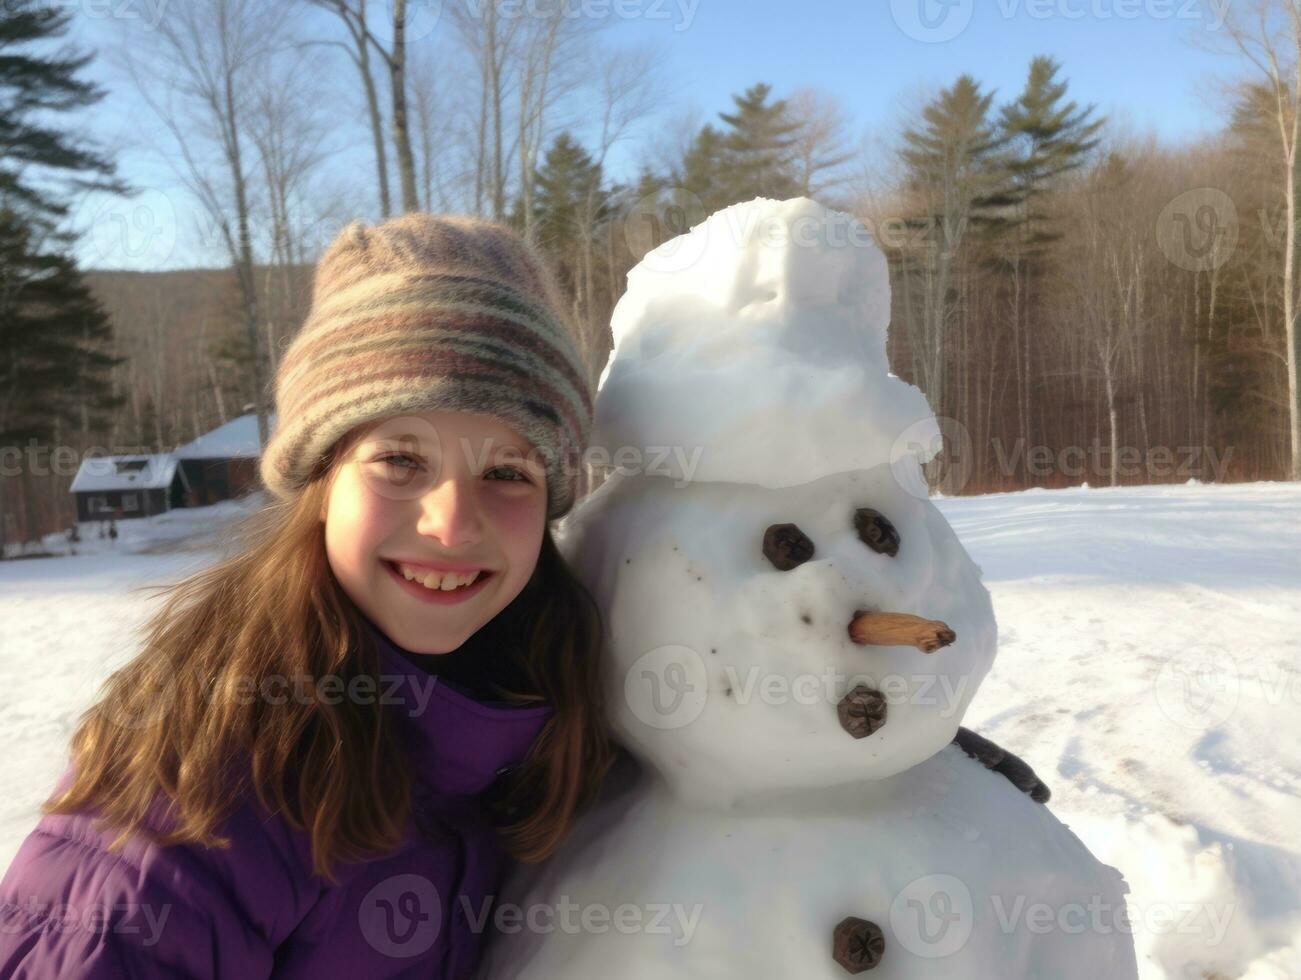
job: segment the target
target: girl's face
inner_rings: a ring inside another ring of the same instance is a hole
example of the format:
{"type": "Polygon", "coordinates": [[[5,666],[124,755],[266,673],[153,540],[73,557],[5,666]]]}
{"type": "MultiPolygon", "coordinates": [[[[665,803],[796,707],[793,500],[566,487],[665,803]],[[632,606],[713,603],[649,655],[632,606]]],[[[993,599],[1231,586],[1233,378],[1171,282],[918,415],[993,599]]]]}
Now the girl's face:
{"type": "Polygon", "coordinates": [[[321,515],[329,563],[343,589],[366,616],[396,644],[412,652],[436,654],[455,650],[518,595],[534,572],[546,524],[546,471],[532,444],[511,427],[485,415],[431,410],[395,416],[358,427],[346,436],[321,515]],[[449,566],[482,572],[467,589],[426,591],[441,583],[426,577],[449,566]],[[404,567],[425,581],[409,581],[404,567]]]}

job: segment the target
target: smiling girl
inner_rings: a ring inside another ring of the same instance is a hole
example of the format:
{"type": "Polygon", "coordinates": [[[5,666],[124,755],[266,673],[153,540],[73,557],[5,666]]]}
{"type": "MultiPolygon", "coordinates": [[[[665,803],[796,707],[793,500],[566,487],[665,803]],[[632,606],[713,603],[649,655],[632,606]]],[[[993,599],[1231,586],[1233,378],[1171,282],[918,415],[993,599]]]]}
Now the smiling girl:
{"type": "Polygon", "coordinates": [[[112,676],[74,734],[71,763],[0,885],[0,977],[468,977],[475,971],[496,891],[512,860],[536,863],[552,853],[597,791],[616,751],[605,727],[599,672],[600,612],[558,552],[549,524],[572,508],[593,411],[589,377],[545,261],[508,228],[473,218],[410,214],[370,229],[355,221],[340,234],[318,264],[311,315],[280,361],[276,383],[278,426],[261,459],[261,478],[275,499],[236,532],[234,554],[173,586],[149,622],[138,654],[112,676]]]}

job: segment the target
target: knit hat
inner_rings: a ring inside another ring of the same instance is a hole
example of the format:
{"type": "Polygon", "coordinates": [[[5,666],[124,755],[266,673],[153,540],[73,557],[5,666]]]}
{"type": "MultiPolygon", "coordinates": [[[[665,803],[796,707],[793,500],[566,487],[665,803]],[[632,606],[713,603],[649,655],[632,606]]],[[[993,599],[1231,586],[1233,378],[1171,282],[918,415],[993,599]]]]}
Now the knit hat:
{"type": "Polygon", "coordinates": [[[593,400],[589,376],[571,329],[561,314],[563,302],[545,259],[509,227],[477,217],[418,213],[405,214],[371,228],[356,220],[340,232],[316,266],[312,311],[281,359],[276,379],[277,425],[260,461],[261,480],[270,492],[288,500],[306,485],[315,463],[353,426],[392,415],[423,410],[467,411],[495,417],[529,439],[546,464],[548,520],[563,516],[575,502],[580,458],[591,432],[593,400]]]}

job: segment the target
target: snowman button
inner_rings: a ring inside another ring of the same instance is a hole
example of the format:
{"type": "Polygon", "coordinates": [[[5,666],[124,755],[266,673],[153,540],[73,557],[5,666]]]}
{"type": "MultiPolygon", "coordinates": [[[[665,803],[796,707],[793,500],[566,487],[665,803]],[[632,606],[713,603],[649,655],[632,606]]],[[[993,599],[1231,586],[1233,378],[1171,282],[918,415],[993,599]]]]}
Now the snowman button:
{"type": "Polygon", "coordinates": [[[876,924],[858,917],[850,916],[842,920],[835,928],[833,936],[833,959],[849,973],[856,974],[872,969],[880,963],[885,949],[885,940],[883,932],[876,924]]]}
{"type": "Polygon", "coordinates": [[[837,713],[842,728],[857,740],[871,735],[886,723],[887,705],[885,697],[879,692],[860,684],[843,697],[837,706],[837,713]]]}

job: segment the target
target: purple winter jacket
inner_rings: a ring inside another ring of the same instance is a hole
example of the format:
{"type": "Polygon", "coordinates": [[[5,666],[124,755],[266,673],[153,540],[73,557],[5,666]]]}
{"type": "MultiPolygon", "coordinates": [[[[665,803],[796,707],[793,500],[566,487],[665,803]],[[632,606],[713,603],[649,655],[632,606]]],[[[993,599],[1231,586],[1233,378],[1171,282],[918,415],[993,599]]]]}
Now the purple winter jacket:
{"type": "Polygon", "coordinates": [[[116,854],[105,849],[115,834],[95,832],[90,815],[44,816],[22,844],[0,885],[0,979],[215,978],[447,978],[471,977],[492,923],[498,889],[511,860],[477,806],[481,795],[506,768],[520,763],[554,708],[548,704],[526,708],[474,698],[468,689],[429,674],[372,625],[381,653],[380,685],[370,696],[408,721],[414,814],[399,848],[380,860],[335,866],[341,883],[333,885],[313,873],[308,839],[252,800],[240,804],[222,830],[233,841],[227,850],[182,845],[160,848],[136,835],[116,854]]]}

